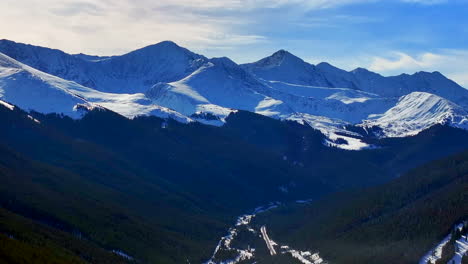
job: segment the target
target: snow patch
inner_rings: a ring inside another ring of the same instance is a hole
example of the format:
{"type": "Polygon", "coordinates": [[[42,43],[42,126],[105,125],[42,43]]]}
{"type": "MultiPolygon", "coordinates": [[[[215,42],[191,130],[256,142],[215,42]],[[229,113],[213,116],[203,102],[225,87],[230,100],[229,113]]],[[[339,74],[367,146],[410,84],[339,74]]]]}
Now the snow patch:
{"type": "MultiPolygon", "coordinates": [[[[310,263],[315,264],[319,264],[323,263],[323,258],[322,260],[317,252],[313,254],[309,251],[301,251],[293,249],[285,245],[280,245],[271,239],[268,235],[267,230],[265,225],[261,226],[257,231],[250,225],[253,219],[259,214],[276,208],[281,204],[278,202],[273,202],[268,205],[255,208],[251,214],[246,214],[238,217],[234,226],[230,228],[227,235],[221,238],[221,239],[218,243],[212,256],[205,264],[236,264],[242,261],[251,259],[255,263],[255,249],[253,249],[248,246],[244,249],[231,247],[232,242],[235,240],[239,232],[247,231],[252,234],[253,234],[252,239],[263,239],[271,256],[274,256],[280,254],[289,254],[303,263],[308,264],[310,263]],[[226,260],[219,260],[218,256],[221,251],[235,252],[237,256],[235,258],[226,260]]],[[[311,202],[313,200],[299,200],[296,202],[302,204],[311,202]]]]}
{"type": "Polygon", "coordinates": [[[12,111],[14,110],[14,106],[5,102],[1,100],[0,101],[0,105],[1,105],[7,108],[12,111]]]}
{"type": "Polygon", "coordinates": [[[468,249],[468,235],[463,235],[465,236],[461,236],[461,238],[455,241],[455,247],[456,251],[454,257],[447,263],[456,264],[461,264],[463,256],[467,255],[468,249]]]}
{"type": "Polygon", "coordinates": [[[427,264],[428,262],[432,264],[433,264],[442,257],[442,250],[445,245],[450,241],[451,237],[451,235],[448,235],[433,249],[426,254],[420,261],[419,264],[427,264]]]}
{"type": "MultiPolygon", "coordinates": [[[[423,256],[419,262],[419,264],[425,264],[429,263],[434,264],[440,259],[442,258],[442,251],[443,247],[449,243],[452,238],[452,234],[449,234],[432,249],[423,256]]],[[[447,263],[454,264],[461,264],[462,257],[467,254],[468,248],[468,237],[466,234],[461,236],[461,238],[455,241],[455,254],[451,260],[447,263]]],[[[463,223],[462,223],[455,226],[453,230],[457,229],[461,231],[464,225],[463,223]]]]}
{"type": "Polygon", "coordinates": [[[120,250],[112,250],[111,252],[115,254],[128,260],[133,261],[134,259],[134,258],[120,250]]]}

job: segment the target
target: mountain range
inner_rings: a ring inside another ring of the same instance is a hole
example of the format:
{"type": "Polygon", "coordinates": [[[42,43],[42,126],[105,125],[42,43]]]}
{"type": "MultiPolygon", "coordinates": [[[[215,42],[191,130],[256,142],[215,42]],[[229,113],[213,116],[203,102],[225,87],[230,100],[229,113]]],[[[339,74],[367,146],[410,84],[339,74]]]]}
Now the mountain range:
{"type": "Polygon", "coordinates": [[[464,129],[468,128],[468,90],[448,79],[439,72],[421,72],[390,77],[385,77],[361,68],[349,72],[335,67],[327,63],[312,65],[284,50],[279,51],[257,62],[239,65],[228,58],[206,58],[168,41],[145,47],[120,56],[99,57],[82,54],[68,54],[58,50],[18,43],[7,40],[0,40],[0,99],[25,109],[45,113],[59,113],[75,118],[81,118],[83,110],[95,107],[106,108],[130,118],[143,115],[152,115],[165,118],[171,118],[183,123],[198,122],[218,126],[223,125],[227,117],[238,110],[244,110],[283,120],[294,120],[320,130],[332,141],[339,139],[344,143],[334,145],[346,149],[360,149],[372,147],[361,139],[370,135],[377,137],[402,137],[416,134],[436,124],[445,124],[464,129]],[[364,128],[360,130],[345,128],[350,126],[364,128]]]}
{"type": "Polygon", "coordinates": [[[341,70],[327,63],[313,65],[283,50],[257,62],[239,65],[228,58],[207,58],[167,41],[122,55],[105,57],[65,52],[0,39],[0,263],[142,263],[267,264],[378,263],[445,263],[453,259],[458,264],[468,263],[466,242],[468,182],[468,91],[437,72],[385,77],[361,68],[351,71],[341,70]]]}

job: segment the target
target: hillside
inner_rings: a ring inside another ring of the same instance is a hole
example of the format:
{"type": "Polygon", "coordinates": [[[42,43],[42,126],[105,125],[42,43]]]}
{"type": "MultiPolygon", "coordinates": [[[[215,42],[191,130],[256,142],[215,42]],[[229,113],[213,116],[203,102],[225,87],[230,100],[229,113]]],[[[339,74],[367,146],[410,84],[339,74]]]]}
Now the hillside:
{"type": "MultiPolygon", "coordinates": [[[[16,107],[1,104],[0,111],[3,128],[0,132],[0,143],[2,147],[1,179],[4,184],[0,201],[4,210],[39,224],[40,228],[52,228],[52,232],[80,233],[97,251],[121,250],[143,263],[179,263],[188,259],[198,262],[207,260],[219,238],[237,215],[271,201],[291,201],[304,198],[318,198],[333,191],[382,183],[418,164],[468,147],[468,138],[465,131],[444,126],[434,128],[411,138],[378,141],[382,148],[358,152],[351,152],[323,146],[324,136],[319,132],[295,122],[283,122],[248,112],[240,111],[229,116],[224,127],[216,127],[193,123],[187,124],[151,117],[142,117],[131,120],[104,109],[96,109],[77,120],[52,114],[27,113],[16,107]],[[427,151],[436,147],[440,150],[436,153],[427,151]]],[[[9,226],[3,232],[20,237],[26,232],[21,227],[9,226]]],[[[74,250],[52,239],[54,245],[59,244],[61,252],[77,256],[74,250]]],[[[29,247],[34,247],[35,238],[24,238],[29,247]]]]}
{"type": "MultiPolygon", "coordinates": [[[[206,58],[168,41],[149,46],[118,56],[99,57],[82,54],[73,55],[47,48],[0,40],[0,207],[0,257],[14,263],[27,263],[36,257],[38,262],[75,263],[217,263],[235,258],[263,263],[290,263],[296,261],[348,263],[414,263],[443,238],[457,222],[466,219],[468,126],[467,91],[437,72],[384,77],[363,69],[348,72],[326,63],[313,65],[283,50],[255,63],[239,65],[228,58],[206,58]]],[[[450,246],[443,252],[454,252],[450,246]]]]}
{"type": "Polygon", "coordinates": [[[166,41],[138,49],[122,55],[102,57],[79,54],[72,55],[58,50],[19,43],[7,40],[0,40],[0,50],[2,63],[0,79],[0,99],[27,109],[43,113],[62,113],[74,118],[83,116],[74,109],[83,109],[83,105],[91,104],[106,108],[130,118],[141,115],[175,119],[181,122],[198,122],[221,127],[229,114],[238,110],[244,110],[281,120],[291,120],[301,123],[306,123],[325,134],[331,142],[337,140],[340,133],[343,144],[326,144],[348,150],[359,150],[372,147],[361,140],[367,133],[358,133],[347,130],[348,126],[371,126],[383,130],[377,137],[403,137],[416,134],[423,130],[440,123],[466,129],[467,114],[465,109],[468,105],[468,91],[438,72],[419,72],[412,75],[405,74],[391,77],[385,77],[361,68],[348,72],[327,63],[313,65],[284,50],[253,63],[239,65],[226,57],[210,59],[195,53],[172,42],[166,41]],[[417,94],[429,94],[449,107],[432,108],[434,100],[418,100],[419,104],[403,102],[412,101],[417,94]],[[400,118],[402,106],[409,113],[400,118]],[[37,98],[27,96],[32,88],[37,98]]]}
{"type": "Polygon", "coordinates": [[[320,252],[321,257],[333,263],[418,263],[424,254],[451,232],[453,226],[467,218],[468,170],[468,151],[438,161],[434,161],[416,169],[411,170],[399,178],[380,186],[332,195],[326,198],[314,201],[307,205],[300,205],[284,207],[261,216],[256,220],[269,227],[271,237],[279,239],[298,248],[313,249],[320,252]]]}

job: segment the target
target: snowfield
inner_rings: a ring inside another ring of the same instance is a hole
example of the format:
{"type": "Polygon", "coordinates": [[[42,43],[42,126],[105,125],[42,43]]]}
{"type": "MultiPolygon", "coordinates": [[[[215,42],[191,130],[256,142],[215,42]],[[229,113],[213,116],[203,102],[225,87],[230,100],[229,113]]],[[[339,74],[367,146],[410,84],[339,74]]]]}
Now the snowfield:
{"type": "Polygon", "coordinates": [[[239,65],[227,58],[208,58],[194,53],[172,42],[166,41],[119,56],[104,57],[90,56],[84,54],[72,55],[56,50],[17,43],[0,39],[0,100],[23,109],[46,113],[57,113],[80,119],[90,109],[97,107],[107,108],[129,118],[144,115],[152,115],[164,118],[171,118],[183,123],[196,122],[222,127],[228,115],[241,109],[278,119],[296,121],[319,130],[329,138],[324,145],[350,150],[374,148],[363,141],[363,135],[348,131],[346,127],[352,125],[366,128],[379,127],[382,132],[377,136],[384,137],[404,137],[414,135],[436,124],[442,124],[468,129],[468,91],[439,73],[418,72],[412,75],[404,74],[392,77],[385,77],[361,68],[348,72],[326,63],[312,65],[286,51],[282,50],[254,63],[239,65]]]}
{"type": "Polygon", "coordinates": [[[74,118],[81,118],[84,113],[80,109],[91,109],[95,107],[103,107],[116,112],[130,118],[141,115],[153,115],[165,118],[172,118],[180,122],[188,123],[193,120],[177,112],[161,106],[153,104],[145,95],[140,93],[132,94],[114,94],[101,92],[78,84],[74,82],[65,80],[37,70],[14,60],[5,55],[0,53],[0,99],[16,105],[25,110],[32,110],[43,113],[59,113],[74,118]]]}
{"type": "Polygon", "coordinates": [[[393,137],[409,136],[414,135],[435,124],[446,124],[464,129],[468,129],[468,113],[461,107],[441,97],[429,93],[421,92],[415,92],[402,97],[397,104],[382,115],[375,115],[371,117],[374,119],[365,120],[362,125],[368,127],[377,126],[383,129],[384,136],[393,137]]]}

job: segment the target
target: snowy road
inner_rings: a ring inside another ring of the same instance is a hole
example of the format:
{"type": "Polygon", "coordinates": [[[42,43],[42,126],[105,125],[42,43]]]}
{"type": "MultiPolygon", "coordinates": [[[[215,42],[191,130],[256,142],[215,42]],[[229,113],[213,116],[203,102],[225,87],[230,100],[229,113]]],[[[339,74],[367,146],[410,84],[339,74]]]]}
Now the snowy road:
{"type": "MultiPolygon", "coordinates": [[[[220,239],[210,259],[203,264],[224,264],[251,263],[255,263],[265,256],[261,256],[255,249],[250,246],[256,244],[261,245],[263,239],[271,256],[282,255],[288,255],[293,258],[304,264],[321,264],[325,261],[316,253],[294,249],[286,245],[281,245],[272,240],[269,236],[265,224],[258,229],[258,223],[252,225],[253,219],[258,215],[276,208],[282,204],[275,202],[265,206],[257,207],[252,213],[239,216],[234,225],[228,230],[228,234],[220,239]]],[[[298,200],[295,204],[306,204],[312,202],[312,200],[298,200]]]]}
{"type": "Polygon", "coordinates": [[[275,242],[270,239],[267,233],[266,228],[265,226],[262,226],[260,230],[261,230],[262,236],[270,253],[272,256],[277,254],[275,249],[274,246],[277,245],[275,242]]]}

